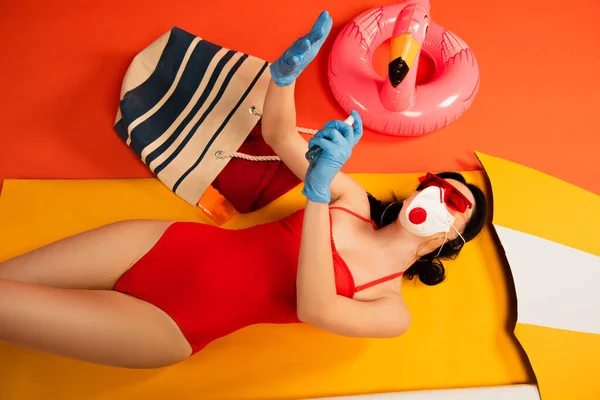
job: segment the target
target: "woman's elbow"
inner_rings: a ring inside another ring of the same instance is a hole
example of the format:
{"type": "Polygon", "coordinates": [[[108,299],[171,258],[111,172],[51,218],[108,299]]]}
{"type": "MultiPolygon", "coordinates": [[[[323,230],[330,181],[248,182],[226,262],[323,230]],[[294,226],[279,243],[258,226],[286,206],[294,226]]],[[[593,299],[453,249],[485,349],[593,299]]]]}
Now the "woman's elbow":
{"type": "Polygon", "coordinates": [[[272,134],[270,130],[267,130],[263,129],[262,133],[262,137],[265,143],[271,147],[273,147],[273,146],[276,141],[276,136],[273,134],[272,134]]]}
{"type": "Polygon", "coordinates": [[[409,328],[411,323],[411,319],[410,315],[404,315],[396,319],[394,323],[390,325],[386,331],[386,336],[389,338],[393,338],[401,336],[407,332],[409,328]]]}
{"type": "Polygon", "coordinates": [[[278,146],[281,142],[294,134],[298,133],[294,130],[290,131],[284,123],[278,122],[272,122],[269,124],[265,124],[263,121],[262,130],[262,135],[264,142],[268,145],[273,148],[278,146]]]}

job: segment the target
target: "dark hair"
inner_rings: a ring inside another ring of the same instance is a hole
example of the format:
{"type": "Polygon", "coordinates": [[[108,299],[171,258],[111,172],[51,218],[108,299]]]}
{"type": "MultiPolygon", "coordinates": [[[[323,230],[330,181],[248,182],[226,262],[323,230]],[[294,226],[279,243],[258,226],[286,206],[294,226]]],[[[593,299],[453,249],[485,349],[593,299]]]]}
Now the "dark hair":
{"type": "MultiPolygon", "coordinates": [[[[427,255],[422,255],[416,262],[405,271],[404,276],[411,280],[417,275],[420,281],[427,285],[437,285],[445,279],[445,269],[440,259],[446,259],[451,260],[456,258],[460,252],[464,244],[461,238],[457,237],[456,239],[449,241],[444,244],[438,258],[439,247],[427,255]]],[[[463,237],[467,243],[474,238],[481,232],[487,221],[487,201],[485,195],[477,186],[467,183],[464,177],[459,173],[445,172],[437,174],[440,178],[456,180],[466,185],[474,196],[475,201],[474,210],[462,233],[463,237]]],[[[380,228],[390,224],[397,219],[402,208],[402,201],[401,203],[392,192],[393,201],[383,202],[368,194],[371,218],[380,228]]],[[[419,185],[418,191],[424,189],[419,185]]]]}

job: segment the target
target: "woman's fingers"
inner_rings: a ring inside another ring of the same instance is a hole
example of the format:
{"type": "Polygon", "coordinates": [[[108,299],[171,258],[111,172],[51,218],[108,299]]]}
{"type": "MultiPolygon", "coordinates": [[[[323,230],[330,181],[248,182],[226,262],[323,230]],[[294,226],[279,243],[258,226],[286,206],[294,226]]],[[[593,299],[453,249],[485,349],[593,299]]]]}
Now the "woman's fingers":
{"type": "Polygon", "coordinates": [[[348,147],[348,142],[345,138],[341,132],[334,128],[329,128],[327,127],[319,131],[318,131],[315,137],[325,138],[335,144],[339,146],[343,146],[348,147]]]}
{"type": "Polygon", "coordinates": [[[323,11],[319,16],[312,28],[308,36],[311,42],[311,43],[315,43],[322,39],[328,35],[332,25],[332,20],[327,11],[323,11]]]}
{"type": "Polygon", "coordinates": [[[316,136],[312,138],[311,138],[309,142],[309,148],[318,147],[322,149],[325,152],[330,154],[335,153],[338,146],[330,140],[326,138],[322,137],[318,137],[316,136]]]}
{"type": "Polygon", "coordinates": [[[325,125],[324,129],[332,129],[338,131],[349,143],[352,147],[354,144],[354,133],[352,128],[353,127],[342,121],[334,120],[329,122],[325,125]]]}
{"type": "Polygon", "coordinates": [[[352,146],[356,145],[361,138],[363,134],[363,124],[362,119],[359,113],[354,109],[349,115],[353,117],[354,121],[352,126],[348,125],[346,122],[338,120],[334,120],[327,123],[325,126],[326,129],[334,129],[340,132],[343,136],[350,144],[352,146]]]}
{"type": "Polygon", "coordinates": [[[294,52],[296,56],[302,57],[309,49],[311,45],[311,43],[308,39],[304,39],[299,42],[297,46],[294,46],[294,52]]]}
{"type": "Polygon", "coordinates": [[[300,58],[292,52],[286,52],[284,55],[284,61],[288,66],[293,68],[300,64],[300,58]]]}

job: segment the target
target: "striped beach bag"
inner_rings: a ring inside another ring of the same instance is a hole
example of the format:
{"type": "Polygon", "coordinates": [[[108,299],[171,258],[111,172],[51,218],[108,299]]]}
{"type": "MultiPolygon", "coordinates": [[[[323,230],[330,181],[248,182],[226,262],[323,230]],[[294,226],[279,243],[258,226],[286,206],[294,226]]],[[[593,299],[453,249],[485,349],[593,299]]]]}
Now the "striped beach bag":
{"type": "Polygon", "coordinates": [[[211,184],[231,160],[218,156],[219,152],[236,152],[260,120],[260,114],[252,111],[257,109],[261,110],[270,78],[268,62],[246,54],[219,46],[178,28],[174,27],[137,55],[132,62],[123,80],[119,107],[114,127],[119,136],[168,188],[191,205],[197,206],[204,194],[215,192],[211,184]]]}

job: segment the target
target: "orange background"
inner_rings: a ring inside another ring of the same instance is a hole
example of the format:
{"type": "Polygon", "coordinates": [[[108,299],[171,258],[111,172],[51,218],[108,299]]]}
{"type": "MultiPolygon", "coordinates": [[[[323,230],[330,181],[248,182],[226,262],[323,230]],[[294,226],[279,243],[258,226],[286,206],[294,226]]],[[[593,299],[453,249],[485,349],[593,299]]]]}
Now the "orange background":
{"type": "MultiPolygon", "coordinates": [[[[274,61],[298,35],[308,30],[321,9],[328,9],[334,18],[332,39],[351,18],[371,7],[393,3],[381,0],[225,1],[182,0],[170,1],[109,0],[98,2],[20,0],[3,2],[0,17],[0,37],[2,41],[1,84],[0,181],[5,178],[108,178],[147,177],[151,175],[112,130],[122,78],[134,55],[174,25],[224,46],[274,61]]],[[[415,139],[394,138],[367,132],[346,168],[346,172],[414,172],[427,170],[480,169],[473,150],[504,158],[540,170],[600,194],[599,164],[600,130],[596,120],[600,103],[600,58],[597,53],[600,36],[600,1],[580,0],[569,2],[518,1],[432,0],[432,19],[460,35],[473,48],[481,69],[481,89],[472,108],[454,124],[432,135],[415,139]]],[[[332,40],[328,41],[318,58],[298,80],[298,125],[315,128],[332,118],[345,117],[329,90],[326,77],[326,63],[332,40]]]]}

